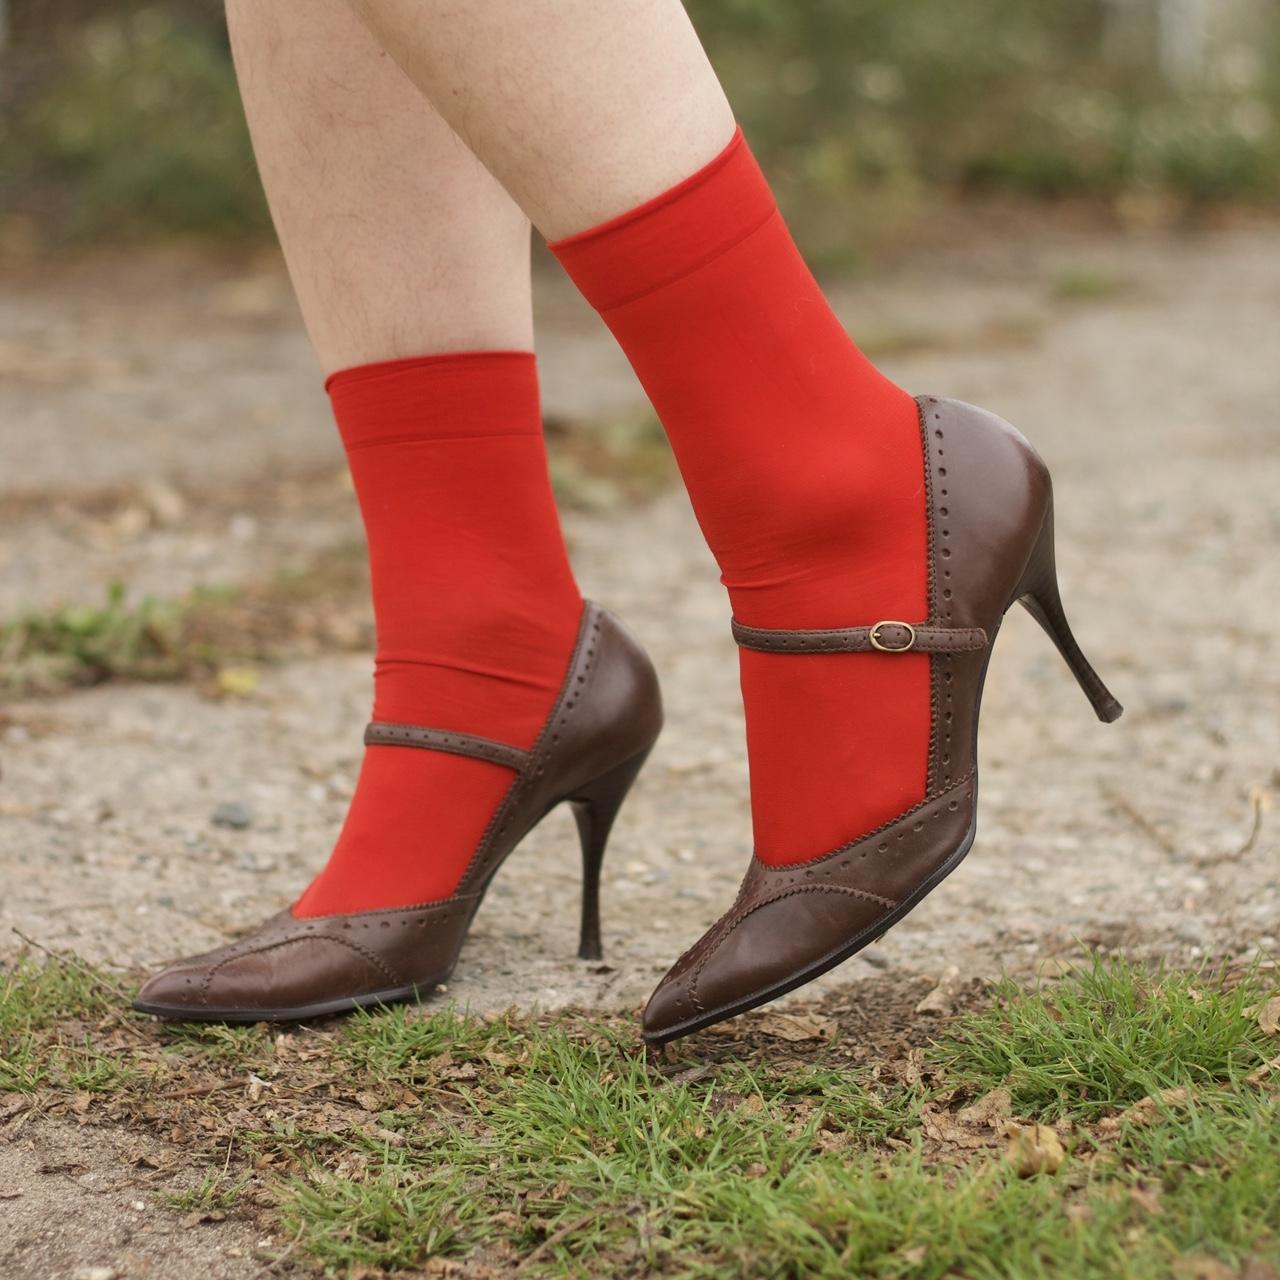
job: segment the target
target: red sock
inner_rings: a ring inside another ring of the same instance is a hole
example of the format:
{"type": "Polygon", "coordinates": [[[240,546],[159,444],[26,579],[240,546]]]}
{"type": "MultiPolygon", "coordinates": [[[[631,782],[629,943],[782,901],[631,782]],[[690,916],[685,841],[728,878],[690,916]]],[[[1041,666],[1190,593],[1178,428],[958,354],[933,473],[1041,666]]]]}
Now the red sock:
{"type": "MultiPolygon", "coordinates": [[[[682,183],[620,218],[551,246],[585,296],[601,313],[631,361],[667,430],[703,532],[717,560],[737,619],[758,627],[817,628],[866,625],[886,618],[918,622],[927,614],[926,528],[922,445],[915,401],[875,370],[847,336],[801,259],[740,131],[720,157],[682,183]]],[[[818,855],[874,828],[924,797],[930,720],[929,661],[924,655],[783,655],[741,650],[756,851],[768,863],[792,862],[818,855]]]]}
{"type": "MultiPolygon", "coordinates": [[[[369,548],[377,638],[373,718],[471,733],[526,748],[532,745],[558,693],[577,634],[582,604],[568,561],[547,473],[533,354],[499,352],[435,356],[375,364],[339,372],[327,384],[364,519],[369,548]]],[[[348,817],[327,865],[294,907],[295,915],[308,916],[410,905],[447,898],[454,890],[487,823],[513,779],[509,769],[475,759],[420,749],[368,746],[348,817]]]]}

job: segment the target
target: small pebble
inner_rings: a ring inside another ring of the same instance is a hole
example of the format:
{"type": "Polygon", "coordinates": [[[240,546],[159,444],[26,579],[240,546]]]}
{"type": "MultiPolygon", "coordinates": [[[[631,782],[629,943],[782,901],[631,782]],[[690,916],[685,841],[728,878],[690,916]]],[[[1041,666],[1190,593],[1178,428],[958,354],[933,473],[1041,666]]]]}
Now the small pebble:
{"type": "Polygon", "coordinates": [[[211,823],[216,826],[239,830],[249,828],[253,819],[253,814],[249,807],[241,802],[231,801],[221,803],[216,806],[211,816],[211,823]]]}

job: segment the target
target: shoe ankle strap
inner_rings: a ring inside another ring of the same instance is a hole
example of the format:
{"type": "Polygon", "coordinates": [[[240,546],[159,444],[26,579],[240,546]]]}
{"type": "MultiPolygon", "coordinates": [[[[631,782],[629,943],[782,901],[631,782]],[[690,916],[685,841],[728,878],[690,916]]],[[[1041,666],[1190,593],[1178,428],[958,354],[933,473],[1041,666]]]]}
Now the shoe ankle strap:
{"type": "Polygon", "coordinates": [[[766,629],[747,626],[734,619],[731,626],[735,640],[742,647],[768,652],[808,653],[813,652],[877,652],[896,654],[913,652],[932,653],[949,653],[981,650],[988,644],[986,632],[981,628],[951,628],[929,623],[914,624],[893,620],[884,620],[868,626],[823,630],[766,629]]]}
{"type": "Polygon", "coordinates": [[[365,728],[364,739],[365,745],[394,745],[441,751],[479,759],[523,772],[530,762],[531,755],[529,751],[478,736],[428,727],[386,722],[372,722],[365,728]]]}

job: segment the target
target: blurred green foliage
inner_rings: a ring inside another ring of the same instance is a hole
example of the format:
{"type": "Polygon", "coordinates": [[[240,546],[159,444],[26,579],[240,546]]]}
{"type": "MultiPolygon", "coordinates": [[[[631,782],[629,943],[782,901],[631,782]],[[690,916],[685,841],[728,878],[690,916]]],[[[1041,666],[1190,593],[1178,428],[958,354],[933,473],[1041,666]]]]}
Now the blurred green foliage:
{"type": "Polygon", "coordinates": [[[184,21],[158,6],[89,21],[76,27],[53,74],[20,107],[0,119],[0,191],[8,190],[16,204],[31,203],[56,239],[119,238],[165,231],[223,235],[264,235],[270,225],[252,154],[224,33],[200,23],[184,21]]]}
{"type": "MultiPolygon", "coordinates": [[[[810,250],[826,257],[864,228],[907,218],[940,193],[1010,192],[1034,198],[1082,197],[1110,200],[1132,191],[1158,193],[1191,204],[1211,200],[1271,200],[1280,194],[1280,15],[1274,5],[1257,5],[1257,31],[1208,63],[1195,82],[1172,83],[1158,73],[1154,37],[1116,48],[1103,0],[808,0],[689,0],[689,6],[749,134],[810,250]]],[[[53,238],[91,238],[168,231],[255,235],[268,226],[216,7],[193,0],[109,9],[96,6],[59,28],[57,64],[31,92],[9,96],[0,116],[0,191],[14,207],[31,207],[36,192],[53,238]]],[[[23,56],[16,40],[7,60],[23,56]]]]}
{"type": "Polygon", "coordinates": [[[1256,40],[1212,53],[1200,78],[1174,83],[1159,71],[1154,23],[1118,43],[1103,0],[816,0],[790,5],[777,0],[687,0],[753,146],[766,158],[781,200],[802,228],[811,251],[828,254],[849,237],[848,220],[907,217],[939,192],[966,195],[997,191],[1035,198],[1081,197],[1108,200],[1133,192],[1154,193],[1190,204],[1213,199],[1262,200],[1280,197],[1280,9],[1258,5],[1256,40]]]}

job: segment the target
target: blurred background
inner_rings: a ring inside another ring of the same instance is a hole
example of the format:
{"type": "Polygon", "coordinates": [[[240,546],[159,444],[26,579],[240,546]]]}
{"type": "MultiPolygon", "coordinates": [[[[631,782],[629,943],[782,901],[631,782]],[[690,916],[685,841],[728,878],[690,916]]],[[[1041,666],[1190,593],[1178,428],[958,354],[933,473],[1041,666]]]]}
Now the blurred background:
{"type": "MultiPolygon", "coordinates": [[[[1081,941],[1184,956],[1275,942],[1280,911],[1269,810],[1278,783],[1280,679],[1274,659],[1280,364],[1280,6],[1265,0],[696,0],[691,10],[805,250],[857,341],[904,387],[983,403],[1021,426],[1051,463],[1058,495],[1061,575],[1076,630],[1129,711],[1117,727],[1098,727],[1050,648],[1021,616],[1003,630],[984,708],[982,853],[898,929],[832,979],[855,977],[860,966],[988,971],[1040,963],[1081,941]]],[[[0,952],[13,922],[41,941],[130,969],[208,944],[289,900],[326,854],[354,782],[369,694],[370,629],[362,535],[327,406],[272,237],[238,102],[220,6],[210,1],[0,0],[0,922],[0,952]]],[[[553,471],[583,587],[627,617],[656,655],[673,714],[613,848],[608,912],[654,922],[641,938],[616,929],[606,978],[569,963],[560,900],[575,891],[559,819],[546,823],[487,900],[454,995],[479,1006],[513,999],[630,1006],[727,902],[749,840],[741,721],[724,602],[654,418],[607,334],[545,255],[538,258],[538,345],[553,471]]]]}
{"type": "MultiPolygon", "coordinates": [[[[923,0],[904,6],[889,0],[695,0],[690,7],[748,131],[777,183],[810,253],[827,266],[853,266],[944,201],[997,199],[1081,202],[1121,224],[1204,220],[1223,202],[1258,204],[1280,196],[1280,10],[1265,0],[923,0]]],[[[5,0],[0,6],[2,156],[0,174],[7,246],[34,249],[179,233],[245,239],[270,235],[231,71],[220,5],[213,0],[105,4],[94,0],[5,0]]]]}

